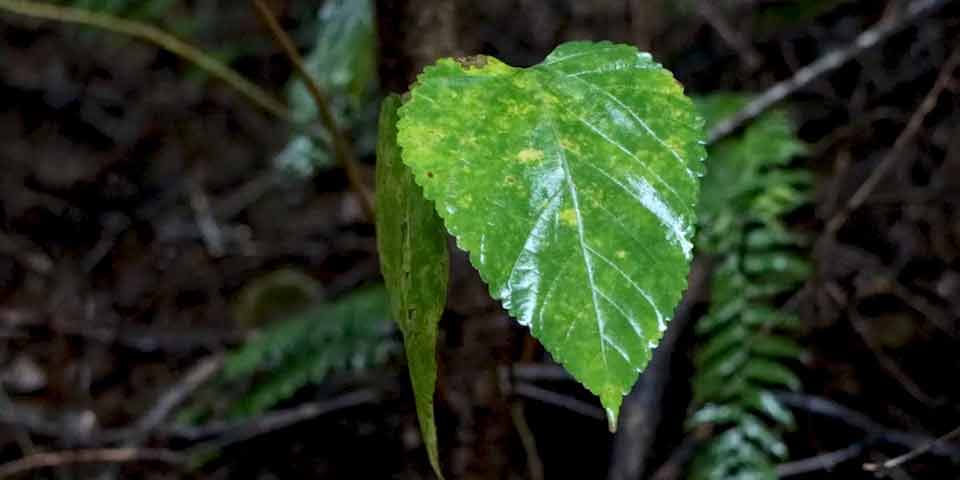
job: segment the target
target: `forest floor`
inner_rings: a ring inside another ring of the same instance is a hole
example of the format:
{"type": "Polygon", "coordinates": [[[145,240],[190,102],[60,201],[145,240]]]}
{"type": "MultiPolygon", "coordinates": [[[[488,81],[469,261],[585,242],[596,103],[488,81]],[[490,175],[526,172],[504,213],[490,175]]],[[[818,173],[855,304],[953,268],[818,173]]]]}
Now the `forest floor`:
{"type": "MultiPolygon", "coordinates": [[[[308,181],[279,178],[271,160],[288,141],[288,129],[228,89],[154,46],[100,32],[0,14],[0,422],[0,464],[34,452],[107,447],[136,448],[156,461],[37,470],[39,478],[429,478],[402,358],[363,374],[339,376],[319,387],[305,389],[280,406],[290,408],[375,387],[377,396],[270,433],[234,442],[200,469],[187,471],[162,455],[189,443],[156,429],[139,437],[126,431],[203,363],[246,340],[257,326],[239,323],[233,305],[246,284],[284,267],[307,273],[330,299],[380,280],[374,233],[342,172],[333,168],[308,181]],[[207,219],[217,226],[211,241],[207,219]]],[[[851,409],[834,417],[799,411],[797,429],[788,435],[792,458],[800,459],[850,447],[889,430],[936,437],[960,425],[960,76],[947,61],[960,49],[960,4],[954,2],[793,94],[786,103],[811,153],[801,162],[816,173],[816,204],[795,213],[790,222],[813,239],[815,274],[790,303],[803,318],[802,344],[810,351],[800,372],[807,399],[826,398],[851,409]],[[879,168],[886,169],[858,207],[848,212],[845,205],[879,168]],[[856,424],[853,413],[872,419],[872,430],[856,424]],[[920,107],[933,90],[936,94],[927,110],[920,107]]],[[[726,2],[712,13],[649,2],[641,16],[636,1],[550,2],[498,0],[457,4],[459,44],[466,52],[492,54],[515,66],[535,64],[560,41],[577,38],[630,42],[652,51],[694,95],[722,91],[761,92],[880,21],[896,1],[779,2],[755,1],[726,2]]],[[[600,478],[610,465],[612,438],[602,420],[551,404],[503,393],[498,370],[520,363],[549,365],[545,352],[494,303],[461,252],[454,255],[450,305],[443,324],[438,421],[444,460],[455,478],[529,478],[529,427],[547,478],[600,478]]],[[[259,84],[280,92],[290,76],[290,67],[246,3],[180,2],[220,6],[199,20],[197,42],[208,47],[243,46],[232,65],[259,84]]],[[[652,463],[661,466],[683,444],[692,341],[688,335],[672,368],[652,463]]],[[[936,453],[919,457],[892,472],[891,478],[944,479],[960,477],[957,460],[936,453]]],[[[901,445],[879,444],[852,461],[796,478],[875,478],[860,465],[905,453],[901,445]]],[[[566,403],[595,401],[570,381],[542,381],[566,403]]],[[[373,180],[373,157],[361,158],[363,176],[373,180]]]]}

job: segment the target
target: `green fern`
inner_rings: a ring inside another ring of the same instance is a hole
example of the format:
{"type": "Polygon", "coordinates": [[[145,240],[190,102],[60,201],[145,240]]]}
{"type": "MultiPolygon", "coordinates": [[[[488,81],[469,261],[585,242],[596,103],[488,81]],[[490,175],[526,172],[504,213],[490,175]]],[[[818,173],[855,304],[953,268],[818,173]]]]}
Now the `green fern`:
{"type": "MultiPolygon", "coordinates": [[[[792,159],[805,151],[784,111],[773,111],[756,120],[741,136],[720,142],[710,150],[709,172],[702,185],[701,217],[702,224],[697,243],[701,252],[716,258],[710,312],[696,324],[699,346],[694,359],[696,371],[693,381],[694,411],[687,424],[692,431],[708,424],[715,433],[698,452],[691,467],[691,479],[776,479],[774,466],[789,454],[780,432],[793,427],[794,417],[773,396],[771,389],[799,389],[800,381],[790,366],[802,356],[802,349],[788,334],[799,326],[794,315],[777,310],[778,299],[801,286],[811,271],[803,252],[804,240],[787,229],[782,217],[810,201],[811,174],[789,166],[792,159]]],[[[708,125],[738,110],[748,99],[738,95],[714,95],[699,102],[708,125]]]]}
{"type": "Polygon", "coordinates": [[[398,348],[389,334],[388,303],[385,291],[381,286],[357,291],[333,303],[318,305],[269,325],[258,335],[227,356],[222,373],[213,388],[201,397],[212,401],[216,404],[200,404],[188,409],[179,418],[186,423],[194,423],[214,415],[230,418],[241,418],[256,415],[291,397],[305,386],[322,382],[334,373],[362,371],[381,364],[398,348]]]}

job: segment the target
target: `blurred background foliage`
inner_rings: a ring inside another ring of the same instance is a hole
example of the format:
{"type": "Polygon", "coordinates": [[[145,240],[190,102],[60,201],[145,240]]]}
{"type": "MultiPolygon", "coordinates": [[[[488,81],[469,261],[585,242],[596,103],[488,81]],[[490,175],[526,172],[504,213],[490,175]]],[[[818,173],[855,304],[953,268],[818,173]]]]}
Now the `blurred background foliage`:
{"type": "MultiPolygon", "coordinates": [[[[145,447],[190,453],[212,445],[212,454],[187,467],[156,462],[43,468],[30,478],[433,478],[422,450],[397,334],[387,320],[373,231],[330,152],[330,138],[274,119],[189,63],[157,47],[106,32],[0,14],[0,443],[0,460],[7,462],[35,453],[83,448],[145,447]],[[177,392],[188,392],[156,421],[150,414],[177,392]],[[305,412],[333,412],[282,423],[305,412]]],[[[697,248],[714,264],[712,280],[690,296],[693,322],[660,380],[666,386],[649,445],[629,452],[644,461],[642,478],[832,478],[874,478],[861,464],[894,457],[960,424],[957,341],[960,336],[960,150],[956,77],[945,65],[960,37],[960,7],[954,2],[794,94],[786,108],[769,112],[736,135],[711,147],[697,248]],[[863,206],[847,213],[845,203],[887,158],[896,139],[942,76],[946,79],[915,134],[894,152],[896,161],[863,206]],[[798,473],[795,461],[837,452],[847,458],[798,473]],[[827,235],[826,223],[845,216],[841,229],[827,235]],[[834,406],[833,417],[810,406],[834,406]]],[[[638,0],[418,0],[269,0],[332,104],[339,126],[353,141],[363,177],[372,180],[376,109],[385,91],[405,87],[419,67],[440,55],[491,54],[513,65],[531,65],[563,40],[590,39],[628,42],[650,51],[695,95],[710,124],[738,110],[746,101],[890,15],[907,0],[728,0],[717,2],[638,0]]],[[[563,375],[525,330],[509,322],[460,252],[455,254],[441,341],[437,411],[442,460],[453,479],[601,477],[619,460],[590,396],[563,375]]],[[[316,107],[248,3],[225,0],[56,0],[52,2],[152,24],[186,39],[285,101],[298,120],[316,122],[316,107]]],[[[889,473],[896,478],[955,478],[959,451],[947,443],[889,473]]]]}
{"type": "MultiPolygon", "coordinates": [[[[315,27],[316,37],[306,59],[307,69],[325,90],[331,101],[334,112],[341,126],[355,132],[355,145],[360,155],[371,155],[375,146],[376,121],[380,97],[377,92],[376,53],[376,37],[372,0],[338,0],[326,2],[318,11],[315,27]]],[[[333,164],[330,138],[314,138],[304,135],[295,135],[276,158],[277,166],[307,177],[333,164]]],[[[316,121],[318,115],[315,103],[300,79],[290,81],[287,95],[296,120],[304,122],[316,121]]]]}
{"type": "MultiPolygon", "coordinates": [[[[808,148],[796,136],[787,112],[777,109],[758,118],[741,133],[713,145],[709,152],[709,170],[701,188],[700,227],[696,244],[700,253],[711,257],[714,265],[709,310],[695,325],[698,341],[694,361],[692,413],[687,421],[687,429],[708,431],[708,438],[692,461],[689,479],[730,479],[734,478],[777,479],[776,465],[789,459],[788,447],[781,436],[784,430],[797,428],[793,413],[776,398],[775,390],[800,390],[802,382],[793,369],[803,358],[803,349],[794,338],[802,326],[799,317],[782,305],[811,275],[804,238],[791,231],[784,218],[812,201],[813,175],[793,164],[808,148]]],[[[716,94],[697,101],[708,127],[740,110],[750,100],[746,95],[716,94]]]]}

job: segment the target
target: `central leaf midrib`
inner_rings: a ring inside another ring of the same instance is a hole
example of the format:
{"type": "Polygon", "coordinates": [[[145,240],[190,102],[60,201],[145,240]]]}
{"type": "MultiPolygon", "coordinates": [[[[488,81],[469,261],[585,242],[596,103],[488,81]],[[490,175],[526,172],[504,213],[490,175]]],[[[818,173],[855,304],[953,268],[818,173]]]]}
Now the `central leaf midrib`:
{"type": "Polygon", "coordinates": [[[597,297],[597,287],[592,263],[590,259],[584,232],[584,225],[579,204],[578,192],[563,148],[559,140],[556,129],[552,121],[548,119],[547,121],[554,140],[554,148],[558,155],[558,159],[570,193],[576,220],[577,233],[580,246],[580,253],[583,259],[591,294],[591,300],[593,304],[599,336],[599,341],[604,368],[608,383],[610,378],[605,344],[606,340],[605,323],[597,297]]]}
{"type": "MultiPolygon", "coordinates": [[[[594,248],[590,247],[585,237],[585,228],[579,202],[579,196],[573,176],[573,172],[562,145],[553,119],[546,117],[543,121],[549,126],[553,139],[553,144],[564,179],[567,183],[577,222],[579,253],[583,260],[598,330],[602,358],[606,370],[607,362],[606,344],[609,343],[632,368],[637,368],[630,357],[621,351],[622,347],[611,342],[607,335],[605,317],[597,295],[599,291],[595,276],[593,263],[590,258],[592,252],[597,252],[594,248]]],[[[656,302],[647,291],[639,286],[622,269],[614,269],[629,283],[652,308],[660,324],[664,323],[660,309],[656,302]]],[[[629,197],[634,200],[647,211],[656,216],[646,204],[621,183],[589,162],[583,161],[585,165],[604,174],[607,180],[629,197]]],[[[637,319],[623,311],[619,305],[613,305],[618,309],[630,326],[632,331],[642,339],[643,326],[637,324],[637,319]]],[[[591,129],[589,130],[607,141],[624,149],[624,147],[591,129]]],[[[612,260],[598,254],[607,264],[616,265],[612,260]]],[[[565,337],[570,335],[570,327],[565,337]]],[[[573,112],[566,110],[570,114],[576,116],[573,112]]],[[[587,123],[580,117],[576,117],[581,121],[587,123]]],[[[576,323],[572,321],[571,328],[576,323]]]]}

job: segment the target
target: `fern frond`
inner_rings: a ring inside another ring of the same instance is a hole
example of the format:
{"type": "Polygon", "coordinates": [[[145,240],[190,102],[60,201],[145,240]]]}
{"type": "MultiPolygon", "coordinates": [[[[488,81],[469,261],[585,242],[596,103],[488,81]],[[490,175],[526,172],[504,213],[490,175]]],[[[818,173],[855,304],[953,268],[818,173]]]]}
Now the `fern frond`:
{"type": "MultiPolygon", "coordinates": [[[[777,298],[798,288],[810,274],[810,265],[803,254],[804,238],[790,232],[781,217],[809,202],[812,177],[808,172],[790,167],[791,160],[805,152],[805,145],[795,137],[789,118],[783,111],[773,111],[756,120],[742,135],[720,142],[710,151],[709,172],[702,185],[701,216],[703,224],[698,237],[698,249],[717,259],[712,284],[711,310],[696,325],[699,344],[694,360],[696,371],[692,382],[694,409],[688,421],[689,430],[709,424],[717,434],[701,448],[691,466],[690,478],[708,480],[731,479],[776,479],[774,466],[789,455],[780,433],[794,426],[793,415],[770,393],[775,389],[798,389],[801,382],[790,366],[803,356],[803,350],[789,335],[799,327],[796,316],[777,309],[777,298]]],[[[720,94],[699,101],[708,125],[738,110],[748,99],[740,95],[720,94]]]]}
{"type": "Polygon", "coordinates": [[[185,415],[181,415],[181,420],[189,422],[214,414],[213,410],[228,418],[248,417],[264,411],[289,398],[305,386],[322,382],[334,373],[359,372],[382,364],[399,347],[390,335],[391,329],[388,319],[388,303],[385,291],[381,286],[355,292],[332,303],[318,305],[265,327],[263,331],[227,356],[222,373],[208,398],[214,398],[220,405],[210,406],[196,406],[185,415]]]}

